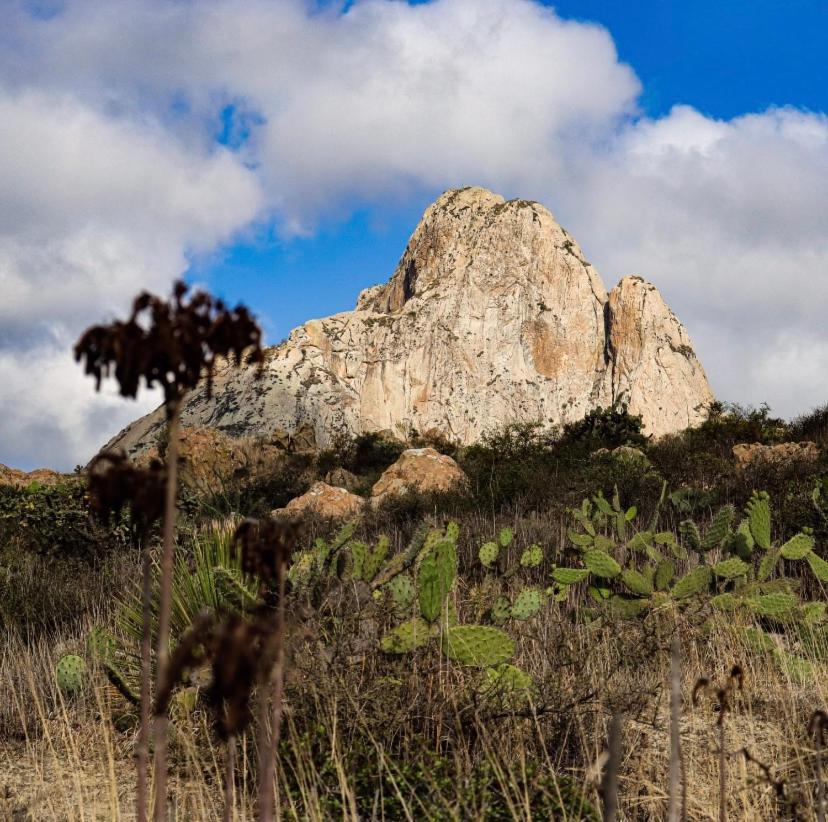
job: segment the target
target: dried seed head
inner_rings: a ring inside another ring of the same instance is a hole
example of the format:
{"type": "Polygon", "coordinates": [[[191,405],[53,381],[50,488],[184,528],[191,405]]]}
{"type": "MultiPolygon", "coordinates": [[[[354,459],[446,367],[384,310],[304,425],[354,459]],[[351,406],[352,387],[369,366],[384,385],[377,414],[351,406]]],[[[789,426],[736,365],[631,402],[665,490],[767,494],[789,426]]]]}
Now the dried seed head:
{"type": "Polygon", "coordinates": [[[109,521],[113,515],[121,512],[125,507],[129,509],[139,531],[144,533],[163,515],[166,478],[166,468],[159,460],[152,460],[147,467],[140,467],[133,464],[122,451],[101,453],[92,460],[89,472],[88,489],[91,508],[102,520],[109,521]]]}
{"type": "Polygon", "coordinates": [[[98,391],[103,377],[108,377],[113,369],[123,397],[136,397],[142,377],[148,387],[161,384],[168,410],[188,390],[194,388],[206,374],[208,396],[212,387],[212,377],[217,357],[233,358],[238,365],[247,351],[249,361],[262,364],[261,330],[245,306],[228,309],[223,302],[199,290],[186,303],[187,284],[176,282],[171,300],[167,301],[145,292],[135,299],[129,320],[94,326],[86,330],[75,345],[74,354],[77,361],[85,360],[85,373],[94,376],[98,391]]]}
{"type": "Polygon", "coordinates": [[[266,586],[277,582],[290,557],[296,542],[297,527],[294,523],[277,521],[269,518],[261,520],[246,520],[240,524],[233,538],[233,544],[237,546],[240,552],[242,568],[247,573],[256,574],[266,586]]]}

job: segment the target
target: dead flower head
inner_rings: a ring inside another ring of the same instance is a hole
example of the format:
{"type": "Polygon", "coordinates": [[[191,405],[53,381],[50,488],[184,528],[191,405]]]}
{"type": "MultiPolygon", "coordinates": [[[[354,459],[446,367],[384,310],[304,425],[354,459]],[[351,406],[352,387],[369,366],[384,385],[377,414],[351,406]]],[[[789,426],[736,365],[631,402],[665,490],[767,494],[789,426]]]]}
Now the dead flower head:
{"type": "Polygon", "coordinates": [[[182,282],[176,282],[171,300],[165,300],[145,292],[134,300],[132,314],[128,320],[93,326],[86,330],[75,345],[74,354],[77,361],[85,360],[85,373],[94,376],[98,391],[103,377],[108,377],[113,369],[122,397],[136,397],[142,377],[149,388],[158,383],[162,388],[168,410],[186,391],[195,387],[206,373],[208,395],[212,386],[212,374],[218,357],[233,358],[238,365],[247,351],[249,361],[262,364],[261,331],[246,307],[227,308],[223,302],[202,291],[197,291],[186,301],[188,286],[182,282]]]}

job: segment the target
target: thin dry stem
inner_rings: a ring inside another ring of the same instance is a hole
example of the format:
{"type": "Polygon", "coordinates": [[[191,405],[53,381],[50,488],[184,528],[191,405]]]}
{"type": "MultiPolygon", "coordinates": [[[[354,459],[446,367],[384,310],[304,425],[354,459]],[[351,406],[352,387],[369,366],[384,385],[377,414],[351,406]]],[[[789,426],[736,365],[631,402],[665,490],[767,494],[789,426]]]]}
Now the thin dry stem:
{"type": "Polygon", "coordinates": [[[136,816],[137,822],[146,822],[148,815],[148,788],[149,744],[151,709],[151,617],[152,579],[152,561],[149,548],[145,547],[143,553],[142,584],[142,621],[140,700],[140,723],[137,744],[137,775],[136,816]]]}

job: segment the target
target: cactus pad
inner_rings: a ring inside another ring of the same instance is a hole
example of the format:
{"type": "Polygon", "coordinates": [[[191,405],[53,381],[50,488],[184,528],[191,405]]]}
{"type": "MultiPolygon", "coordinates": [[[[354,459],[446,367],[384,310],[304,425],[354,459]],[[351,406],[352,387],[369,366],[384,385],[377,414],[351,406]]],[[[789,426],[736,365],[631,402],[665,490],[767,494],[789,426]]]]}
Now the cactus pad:
{"type": "Polygon", "coordinates": [[[730,529],[735,516],[735,508],[731,505],[726,505],[719,510],[714,517],[710,526],[701,542],[701,549],[705,552],[719,547],[730,533],[730,529]]]}
{"type": "Polygon", "coordinates": [[[61,692],[66,696],[73,696],[81,692],[86,685],[88,670],[85,661],[77,655],[66,655],[61,658],[56,667],[56,681],[61,692]]]}
{"type": "Polygon", "coordinates": [[[379,571],[388,553],[390,544],[387,536],[381,536],[375,548],[371,551],[367,551],[364,558],[362,570],[362,578],[367,582],[371,582],[379,571]]]}
{"type": "Polygon", "coordinates": [[[520,566],[527,568],[534,568],[539,566],[543,560],[543,550],[539,545],[533,544],[522,553],[520,560],[520,566]]]}
{"type": "Polygon", "coordinates": [[[799,601],[795,595],[781,592],[777,592],[754,597],[749,600],[749,604],[757,615],[778,620],[786,620],[791,618],[795,615],[799,601]]]}
{"type": "Polygon", "coordinates": [[[688,573],[676,582],[671,591],[674,598],[679,599],[686,598],[698,594],[707,588],[710,582],[712,574],[711,570],[709,566],[699,566],[688,573]]]}
{"type": "Polygon", "coordinates": [[[609,602],[611,610],[616,616],[622,619],[634,619],[649,608],[650,602],[647,598],[629,598],[617,595],[612,597],[609,602]]]}
{"type": "Polygon", "coordinates": [[[505,527],[500,531],[499,538],[499,542],[501,547],[506,548],[510,546],[512,542],[514,537],[513,531],[510,527],[505,527]]]}
{"type": "Polygon", "coordinates": [[[760,549],[768,551],[771,545],[771,517],[769,501],[769,495],[765,492],[754,492],[746,507],[751,535],[760,549]]]}
{"type": "Polygon", "coordinates": [[[745,575],[748,571],[750,566],[738,557],[732,557],[715,564],[712,568],[714,574],[718,577],[725,579],[733,579],[745,575]]]}
{"type": "Polygon", "coordinates": [[[531,676],[518,667],[508,663],[503,663],[495,667],[489,667],[484,672],[484,679],[480,689],[485,696],[511,696],[519,694],[523,696],[528,696],[534,688],[534,682],[531,676]]]}
{"type": "Polygon", "coordinates": [[[691,520],[685,520],[680,523],[679,531],[683,539],[692,550],[697,551],[701,551],[701,537],[697,524],[691,520]]]}
{"type": "Polygon", "coordinates": [[[403,654],[408,653],[427,644],[431,637],[430,627],[426,621],[420,618],[414,618],[397,626],[382,637],[380,645],[382,651],[393,654],[403,654]]]}
{"type": "Polygon", "coordinates": [[[562,567],[553,569],[552,576],[555,581],[562,585],[570,585],[579,583],[586,579],[589,575],[589,569],[562,568],[562,567]]]}
{"type": "Polygon", "coordinates": [[[806,557],[812,550],[815,544],[812,536],[803,533],[799,533],[782,545],[780,551],[782,557],[787,560],[800,560],[806,557]]]}
{"type": "Polygon", "coordinates": [[[511,616],[515,619],[523,621],[530,619],[537,615],[543,606],[544,600],[544,595],[538,588],[527,588],[520,593],[516,598],[511,608],[511,616]]]}
{"type": "Polygon", "coordinates": [[[658,565],[656,571],[654,580],[655,588],[660,591],[666,591],[675,576],[675,568],[672,562],[668,560],[663,560],[658,565]]]}
{"type": "Polygon", "coordinates": [[[486,542],[479,550],[479,561],[487,568],[492,568],[498,559],[500,547],[496,542],[486,542]]]}
{"type": "Polygon", "coordinates": [[[711,606],[717,610],[728,612],[736,610],[740,603],[740,599],[732,593],[726,592],[713,597],[710,602],[711,606]]]}
{"type": "Polygon", "coordinates": [[[445,598],[453,585],[456,573],[456,550],[454,541],[444,540],[437,543],[425,557],[420,566],[418,577],[419,601],[422,615],[428,622],[434,622],[440,615],[445,598]]]}
{"type": "Polygon", "coordinates": [[[584,563],[589,571],[597,577],[606,578],[613,578],[617,576],[621,573],[621,567],[614,558],[607,553],[596,549],[585,551],[583,557],[584,563]]]}
{"type": "Polygon", "coordinates": [[[452,659],[460,664],[478,667],[492,667],[508,661],[515,654],[515,643],[506,633],[495,627],[476,625],[460,625],[448,629],[443,636],[446,654],[452,659]]]}
{"type": "Polygon", "coordinates": [[[650,596],[653,592],[653,584],[644,574],[632,569],[625,569],[621,575],[621,580],[627,589],[632,593],[639,596],[650,596]]]}
{"type": "Polygon", "coordinates": [[[820,557],[815,552],[811,552],[806,555],[806,559],[814,575],[822,582],[828,582],[828,562],[820,557]]]}
{"type": "Polygon", "coordinates": [[[407,611],[413,603],[416,597],[416,591],[412,578],[407,574],[398,574],[387,583],[387,588],[391,596],[395,609],[399,612],[407,611]]]}
{"type": "Polygon", "coordinates": [[[503,625],[511,616],[511,604],[508,598],[504,596],[500,596],[495,600],[490,613],[492,621],[497,625],[503,625]]]}

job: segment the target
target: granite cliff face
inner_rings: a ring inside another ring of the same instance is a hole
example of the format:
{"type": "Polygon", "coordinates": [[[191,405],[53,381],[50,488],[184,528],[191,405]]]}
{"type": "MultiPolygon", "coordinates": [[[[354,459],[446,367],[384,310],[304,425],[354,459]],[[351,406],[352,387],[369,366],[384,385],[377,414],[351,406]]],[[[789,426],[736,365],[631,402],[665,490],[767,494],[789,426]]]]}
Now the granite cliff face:
{"type": "MultiPolygon", "coordinates": [[[[263,379],[255,380],[255,369],[219,368],[210,400],[201,388],[188,397],[182,424],[214,426],[233,436],[265,435],[312,425],[318,446],[325,446],[336,434],[388,429],[402,437],[414,429],[422,433],[434,430],[465,443],[476,441],[485,431],[509,422],[539,420],[549,424],[573,422],[598,405],[607,406],[623,394],[633,412],[642,414],[647,432],[657,436],[700,423],[713,396],[685,329],[665,304],[655,287],[638,277],[626,277],[609,293],[577,244],[542,205],[522,200],[508,201],[480,187],[448,191],[427,209],[390,281],[361,292],[355,310],[304,323],[281,345],[268,349],[263,379]]],[[[152,444],[164,418],[160,409],[130,425],[110,443],[138,454],[152,444]]]]}

